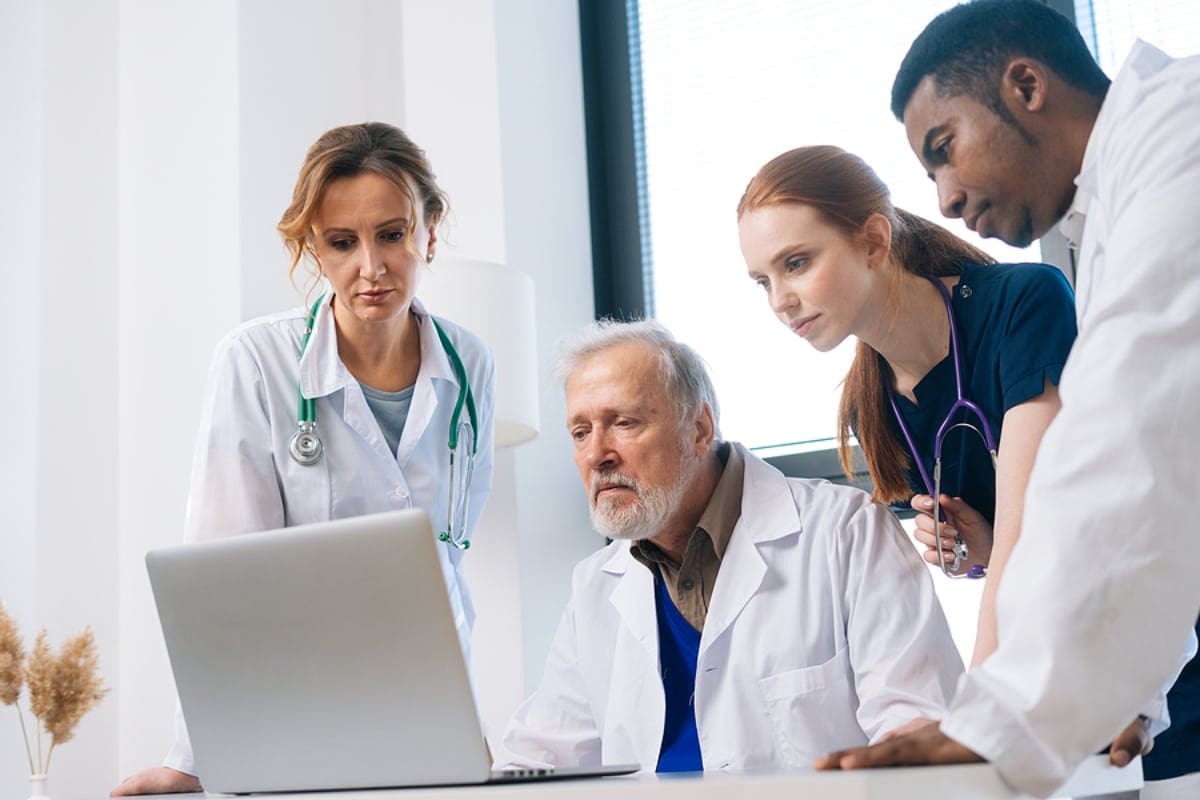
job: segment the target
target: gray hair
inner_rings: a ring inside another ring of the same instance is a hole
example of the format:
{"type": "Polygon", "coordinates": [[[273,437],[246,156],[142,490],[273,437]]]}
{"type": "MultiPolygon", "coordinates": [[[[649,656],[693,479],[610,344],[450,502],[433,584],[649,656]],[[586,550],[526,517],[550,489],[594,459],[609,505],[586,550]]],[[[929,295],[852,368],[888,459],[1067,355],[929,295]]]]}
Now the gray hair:
{"type": "Polygon", "coordinates": [[[603,318],[592,323],[578,333],[562,341],[555,371],[556,382],[565,387],[567,381],[586,360],[599,353],[625,343],[642,343],[654,349],[660,355],[659,374],[681,424],[692,419],[706,403],[712,411],[714,427],[714,444],[721,440],[717,397],[704,361],[692,347],[677,340],[665,326],[654,320],[622,321],[603,318]]]}

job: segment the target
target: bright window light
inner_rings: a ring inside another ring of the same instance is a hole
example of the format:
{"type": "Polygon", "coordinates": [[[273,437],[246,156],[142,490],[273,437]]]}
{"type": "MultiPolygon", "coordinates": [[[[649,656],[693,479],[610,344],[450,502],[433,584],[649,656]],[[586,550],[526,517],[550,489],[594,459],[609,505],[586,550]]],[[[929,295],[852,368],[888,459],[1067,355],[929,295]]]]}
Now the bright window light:
{"type": "Polygon", "coordinates": [[[1200,3],[1192,0],[1075,0],[1075,8],[1078,24],[1102,69],[1111,77],[1115,77],[1136,38],[1141,38],[1175,57],[1181,57],[1200,54],[1200,3]]]}
{"type": "Polygon", "coordinates": [[[723,435],[756,448],[833,438],[840,384],[852,355],[852,341],[829,353],[819,354],[776,322],[762,291],[749,280],[738,248],[735,207],[748,181],[763,163],[789,148],[813,144],[836,144],[863,157],[890,187],[895,204],[940,223],[1004,261],[1040,261],[1039,247],[1017,251],[993,241],[982,242],[959,222],[944,220],[938,211],[935,191],[907,144],[902,126],[890,115],[889,94],[895,72],[910,43],[932,17],[955,3],[942,0],[809,2],[758,0],[638,0],[649,242],[654,315],[701,353],[708,363],[720,395],[723,435]]]}

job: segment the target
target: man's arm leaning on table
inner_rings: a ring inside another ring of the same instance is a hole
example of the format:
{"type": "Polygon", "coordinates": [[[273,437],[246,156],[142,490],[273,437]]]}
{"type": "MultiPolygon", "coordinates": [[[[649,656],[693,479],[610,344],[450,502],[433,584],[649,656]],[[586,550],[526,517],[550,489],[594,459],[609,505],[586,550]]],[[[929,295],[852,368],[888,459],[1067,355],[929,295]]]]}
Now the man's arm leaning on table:
{"type": "Polygon", "coordinates": [[[516,711],[505,732],[497,756],[496,769],[502,769],[507,766],[572,766],[599,765],[601,761],[601,737],[586,695],[576,642],[574,602],[570,602],[565,609],[550,648],[541,682],[535,691],[516,711]]]}

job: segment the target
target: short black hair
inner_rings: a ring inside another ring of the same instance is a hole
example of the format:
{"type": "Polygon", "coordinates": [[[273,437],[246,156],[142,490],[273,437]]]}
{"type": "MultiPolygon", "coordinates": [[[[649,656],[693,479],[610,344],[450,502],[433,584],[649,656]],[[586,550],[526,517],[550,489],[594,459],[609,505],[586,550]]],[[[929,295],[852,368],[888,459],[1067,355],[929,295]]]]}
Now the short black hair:
{"type": "Polygon", "coordinates": [[[1004,117],[1007,110],[1000,101],[999,88],[1003,70],[1014,57],[1032,57],[1042,62],[1070,85],[1097,97],[1104,97],[1110,82],[1093,58],[1076,26],[1064,16],[1036,0],[979,0],[954,7],[935,17],[915,40],[904,58],[893,84],[890,108],[897,119],[903,121],[904,111],[917,87],[926,76],[932,75],[939,94],[951,96],[969,96],[1004,117]]]}

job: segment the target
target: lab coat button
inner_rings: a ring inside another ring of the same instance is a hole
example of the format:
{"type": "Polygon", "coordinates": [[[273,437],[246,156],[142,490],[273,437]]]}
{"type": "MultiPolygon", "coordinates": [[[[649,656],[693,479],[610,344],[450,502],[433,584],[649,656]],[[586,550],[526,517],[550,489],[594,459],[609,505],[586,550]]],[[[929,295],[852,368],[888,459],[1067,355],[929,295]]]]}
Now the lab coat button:
{"type": "Polygon", "coordinates": [[[408,498],[408,492],[406,488],[402,486],[398,486],[393,492],[393,496],[398,499],[404,500],[408,498]]]}

